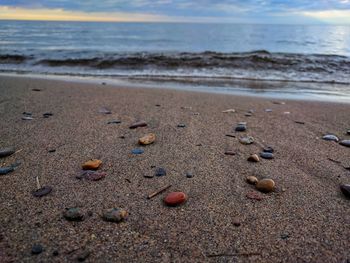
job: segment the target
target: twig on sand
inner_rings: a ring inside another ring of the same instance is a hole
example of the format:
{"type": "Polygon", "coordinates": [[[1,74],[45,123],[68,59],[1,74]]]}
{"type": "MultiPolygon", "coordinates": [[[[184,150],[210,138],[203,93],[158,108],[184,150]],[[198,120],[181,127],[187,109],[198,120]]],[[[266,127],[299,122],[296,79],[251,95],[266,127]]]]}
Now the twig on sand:
{"type": "Polygon", "coordinates": [[[36,176],[37,190],[41,189],[41,186],[39,181],[39,177],[37,176],[36,176]]]}
{"type": "Polygon", "coordinates": [[[344,166],[341,161],[336,160],[328,157],[327,159],[335,163],[340,165],[342,167],[347,170],[350,170],[350,167],[344,166]]]}
{"type": "Polygon", "coordinates": [[[207,254],[206,256],[210,258],[219,257],[228,257],[245,256],[254,256],[261,255],[260,253],[254,252],[248,252],[246,253],[228,253],[212,254],[207,254]]]}
{"type": "Polygon", "coordinates": [[[295,123],[304,125],[305,123],[306,122],[298,121],[294,121],[295,123]]]}
{"type": "Polygon", "coordinates": [[[22,151],[24,149],[22,149],[15,151],[14,155],[15,154],[16,154],[22,151]]]}
{"type": "Polygon", "coordinates": [[[169,185],[161,189],[156,191],[157,192],[154,192],[147,196],[147,199],[150,199],[165,191],[171,187],[173,185],[169,185]]]}
{"type": "Polygon", "coordinates": [[[341,161],[338,161],[334,159],[328,157],[328,161],[329,160],[335,163],[340,164],[341,164],[341,161]]]}

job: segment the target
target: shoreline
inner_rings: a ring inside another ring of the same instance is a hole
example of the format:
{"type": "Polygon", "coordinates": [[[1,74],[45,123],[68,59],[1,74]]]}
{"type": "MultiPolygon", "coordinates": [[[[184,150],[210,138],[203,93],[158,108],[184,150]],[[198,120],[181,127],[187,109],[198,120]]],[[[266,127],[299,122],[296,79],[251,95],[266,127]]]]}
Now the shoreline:
{"type": "Polygon", "coordinates": [[[14,146],[18,152],[0,160],[2,167],[21,161],[14,172],[0,176],[0,262],[73,262],[82,257],[88,262],[230,262],[344,262],[348,260],[350,212],[349,200],[340,191],[339,184],[349,184],[350,171],[343,167],[350,167],[349,148],[334,142],[322,140],[324,134],[334,134],[343,139],[348,139],[350,106],[344,103],[286,100],[152,88],[130,88],[99,83],[90,83],[0,76],[0,118],[0,148],[14,146]],[[103,162],[99,171],[108,174],[100,182],[75,178],[81,173],[81,165],[89,159],[99,159],[103,162]],[[246,182],[246,176],[274,179],[276,186],[275,191],[267,194],[258,192],[255,187],[246,182]],[[122,224],[106,222],[100,218],[104,211],[113,207],[124,208],[130,215],[122,224]],[[162,200],[170,191],[183,191],[188,197],[187,203],[177,207],[167,207],[162,200]],[[262,146],[271,146],[274,150],[274,160],[261,159],[258,163],[247,162],[247,157],[262,152],[262,146]],[[79,207],[85,215],[83,222],[69,222],[62,215],[66,208],[79,207]],[[42,186],[52,186],[52,193],[40,198],[33,197],[37,175],[42,186]],[[155,143],[145,146],[138,145],[138,139],[149,133],[157,135],[155,143]],[[256,141],[251,145],[242,145],[238,138],[251,135],[256,141]],[[143,119],[149,126],[129,130],[130,124],[143,119]],[[240,122],[247,122],[247,132],[235,132],[234,127],[240,122]],[[43,246],[43,252],[37,255],[30,254],[35,243],[43,246]],[[147,199],[148,195],[167,186],[171,187],[153,198],[147,199]],[[157,167],[166,169],[166,176],[153,176],[157,167]],[[32,113],[33,120],[22,120],[23,112],[32,113]],[[131,154],[134,148],[140,148],[145,152],[139,155],[131,154]],[[250,198],[252,192],[261,197],[260,201],[250,198]],[[222,113],[229,109],[235,109],[235,113],[222,113]],[[53,113],[47,118],[43,118],[43,113],[53,113]],[[113,119],[121,122],[108,124],[113,119]],[[185,176],[190,171],[192,178],[185,176]]]}

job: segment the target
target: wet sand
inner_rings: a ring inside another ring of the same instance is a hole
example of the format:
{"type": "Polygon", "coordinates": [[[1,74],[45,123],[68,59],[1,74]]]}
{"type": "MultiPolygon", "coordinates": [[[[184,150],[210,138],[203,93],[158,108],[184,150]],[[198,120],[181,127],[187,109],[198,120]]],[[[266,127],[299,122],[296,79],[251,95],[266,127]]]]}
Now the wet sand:
{"type": "Polygon", "coordinates": [[[350,260],[350,201],[339,191],[339,183],[350,183],[350,171],[343,168],[350,166],[350,149],[336,143],[322,140],[324,134],[331,133],[345,139],[350,137],[346,132],[350,127],[350,105],[320,102],[288,101],[284,104],[275,104],[268,99],[157,89],[121,88],[103,85],[9,77],[1,76],[0,81],[0,148],[14,145],[19,152],[0,160],[1,167],[21,160],[21,165],[12,173],[0,176],[0,262],[73,262],[85,252],[90,252],[85,262],[346,262],[350,260]],[[277,184],[276,192],[262,195],[264,200],[258,201],[246,198],[246,194],[256,188],[245,181],[247,175],[272,178],[277,184]],[[93,157],[104,162],[100,170],[109,174],[103,180],[94,182],[75,179],[83,163],[93,157]],[[104,222],[100,216],[104,210],[114,207],[125,208],[129,213],[128,219],[120,224],[104,222]],[[170,191],[184,191],[188,196],[187,202],[179,207],[166,207],[162,200],[170,191]],[[251,153],[260,153],[262,145],[274,147],[275,159],[251,163],[246,160],[251,153]],[[131,149],[138,148],[137,139],[150,132],[156,133],[157,138],[154,144],[143,147],[145,154],[131,155],[131,149]],[[83,222],[68,222],[61,214],[67,207],[79,207],[87,214],[83,222]],[[31,193],[36,188],[35,176],[39,176],[41,184],[54,187],[52,193],[42,198],[34,198],[31,193]],[[162,177],[144,178],[154,173],[154,166],[166,168],[167,175],[162,177]],[[256,138],[256,143],[249,145],[240,144],[238,138],[247,134],[256,138]],[[248,132],[236,133],[233,128],[241,121],[247,121],[248,132]],[[127,127],[138,120],[145,120],[149,126],[132,130],[127,127]],[[149,200],[147,195],[169,184],[171,188],[149,200]],[[31,255],[33,244],[41,244],[45,250],[40,255],[31,255]],[[30,121],[21,120],[22,112],[32,112],[34,119],[30,121]],[[99,114],[100,107],[108,107],[113,114],[99,114]],[[44,112],[53,112],[53,117],[41,118],[44,112]],[[121,124],[106,124],[113,119],[121,120],[121,124]],[[255,110],[251,118],[244,115],[250,109],[255,110]],[[236,151],[234,156],[223,154],[227,150],[236,151]],[[221,113],[233,107],[237,113],[221,113]],[[186,172],[191,172],[194,178],[186,178],[186,172]],[[187,124],[185,128],[177,128],[179,123],[187,124]],[[225,136],[233,133],[237,138],[225,136]]]}

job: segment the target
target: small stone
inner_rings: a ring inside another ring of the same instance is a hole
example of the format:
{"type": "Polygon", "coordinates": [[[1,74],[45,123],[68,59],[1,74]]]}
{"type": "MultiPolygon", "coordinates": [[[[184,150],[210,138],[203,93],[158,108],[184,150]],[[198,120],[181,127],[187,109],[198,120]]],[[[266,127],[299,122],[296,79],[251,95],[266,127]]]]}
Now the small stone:
{"type": "Polygon", "coordinates": [[[340,185],[340,189],[344,195],[348,198],[350,198],[350,185],[348,184],[342,184],[344,185],[340,185]]]}
{"type": "Polygon", "coordinates": [[[272,147],[268,146],[269,147],[264,147],[263,150],[263,152],[269,153],[273,153],[274,151],[274,149],[272,147]]]}
{"type": "Polygon", "coordinates": [[[240,222],[239,218],[233,218],[233,222],[232,220],[233,225],[237,227],[241,226],[241,222],[240,222]]]}
{"type": "Polygon", "coordinates": [[[343,146],[350,147],[350,140],[342,140],[339,144],[343,146]]]}
{"type": "Polygon", "coordinates": [[[69,221],[80,221],[84,220],[84,215],[80,210],[79,208],[69,208],[65,210],[63,214],[64,218],[69,221]]]}
{"type": "Polygon", "coordinates": [[[295,123],[303,125],[306,123],[302,121],[295,121],[295,123]]]}
{"type": "Polygon", "coordinates": [[[251,162],[259,162],[260,160],[257,154],[253,154],[249,156],[247,160],[251,162]]]}
{"type": "Polygon", "coordinates": [[[178,124],[177,127],[181,128],[185,128],[187,126],[184,124],[178,124]]]}
{"type": "Polygon", "coordinates": [[[251,117],[252,115],[252,113],[245,113],[246,118],[247,117],[251,117]]]}
{"type": "Polygon", "coordinates": [[[274,191],[275,187],[275,182],[271,179],[263,179],[257,182],[256,187],[259,191],[266,193],[268,193],[274,191]]]}
{"type": "Polygon", "coordinates": [[[139,155],[144,153],[144,150],[143,149],[135,148],[136,149],[132,149],[131,153],[132,151],[132,155],[133,154],[139,155]]]}
{"type": "Polygon", "coordinates": [[[105,107],[103,107],[99,109],[99,113],[106,114],[111,114],[112,113],[111,110],[105,107]]]}
{"type": "Polygon", "coordinates": [[[235,129],[235,131],[240,132],[246,131],[247,127],[246,126],[246,122],[242,122],[238,123],[238,124],[235,129]]]}
{"type": "Polygon", "coordinates": [[[49,112],[45,113],[43,115],[44,118],[50,118],[48,117],[53,116],[53,113],[49,112]]]}
{"type": "Polygon", "coordinates": [[[33,120],[33,117],[28,116],[24,116],[23,115],[22,120],[33,120]]]}
{"type": "Polygon", "coordinates": [[[148,178],[154,178],[154,174],[144,174],[143,177],[148,178]]]}
{"type": "Polygon", "coordinates": [[[48,151],[49,153],[53,153],[56,152],[56,149],[49,149],[48,151]]]}
{"type": "Polygon", "coordinates": [[[233,138],[236,138],[236,135],[232,134],[226,134],[225,136],[233,138]]]}
{"type": "Polygon", "coordinates": [[[92,159],[88,161],[83,164],[82,167],[85,170],[97,170],[100,166],[102,164],[102,160],[92,159]]]}
{"type": "Polygon", "coordinates": [[[187,200],[187,197],[185,193],[181,192],[172,192],[168,194],[164,199],[165,204],[169,206],[175,206],[179,205],[183,203],[187,200]]]}
{"type": "Polygon", "coordinates": [[[290,235],[288,233],[284,233],[282,234],[281,235],[281,239],[285,240],[289,238],[290,235]]]}
{"type": "Polygon", "coordinates": [[[246,196],[247,198],[259,201],[263,200],[264,198],[261,194],[255,191],[251,191],[247,193],[246,196]]]}
{"type": "Polygon", "coordinates": [[[46,195],[47,195],[52,192],[52,187],[48,186],[45,186],[32,192],[32,195],[35,197],[42,197],[46,195]]]}
{"type": "Polygon", "coordinates": [[[270,109],[265,109],[265,112],[272,112],[274,110],[270,109]]]}
{"type": "Polygon", "coordinates": [[[255,176],[248,176],[246,179],[246,181],[250,184],[254,185],[257,184],[258,180],[255,176]]]}
{"type": "Polygon", "coordinates": [[[6,167],[1,167],[0,170],[0,175],[5,175],[14,171],[15,170],[13,166],[10,166],[6,167]]]}
{"type": "Polygon", "coordinates": [[[33,87],[32,91],[40,92],[41,90],[42,89],[34,88],[33,87]]]}
{"type": "Polygon", "coordinates": [[[350,135],[350,130],[347,130],[347,135],[350,135]]]}
{"type": "Polygon", "coordinates": [[[108,222],[114,222],[119,223],[123,221],[127,218],[128,214],[128,213],[126,210],[118,208],[113,208],[107,211],[103,214],[103,219],[108,222]]]}
{"type": "Polygon", "coordinates": [[[340,139],[336,136],[331,134],[327,135],[326,135],[322,137],[323,140],[332,141],[338,142],[339,140],[340,139]]]}
{"type": "Polygon", "coordinates": [[[153,143],[156,139],[156,135],[153,133],[149,133],[151,134],[148,134],[139,139],[139,144],[144,145],[148,145],[153,143]]]}
{"type": "Polygon", "coordinates": [[[35,255],[39,254],[43,252],[43,248],[40,244],[36,244],[32,246],[31,252],[34,256],[35,255]]]}
{"type": "Polygon", "coordinates": [[[91,171],[84,171],[81,175],[77,176],[78,179],[82,179],[83,178],[90,181],[97,181],[102,179],[107,176],[107,173],[103,172],[91,171]]]}
{"type": "Polygon", "coordinates": [[[272,153],[268,152],[261,152],[260,155],[261,158],[266,159],[274,159],[274,155],[272,153]]]}
{"type": "Polygon", "coordinates": [[[160,167],[158,168],[157,168],[155,172],[155,176],[161,177],[159,176],[165,176],[167,174],[165,169],[160,167]]]}
{"type": "Polygon", "coordinates": [[[232,150],[227,150],[227,152],[226,150],[224,154],[227,155],[233,156],[236,155],[236,152],[232,150]]]}
{"type": "Polygon", "coordinates": [[[157,107],[161,107],[161,105],[159,104],[154,105],[157,107]]]}
{"type": "Polygon", "coordinates": [[[140,122],[137,122],[133,124],[128,128],[133,129],[135,129],[140,127],[144,127],[147,126],[147,123],[143,121],[138,121],[140,122]]]}
{"type": "Polygon", "coordinates": [[[122,122],[119,120],[110,120],[112,121],[108,121],[107,124],[119,124],[122,122]]]}
{"type": "Polygon", "coordinates": [[[193,178],[194,175],[190,172],[187,172],[186,175],[187,178],[193,178]]]}
{"type": "Polygon", "coordinates": [[[30,112],[23,112],[22,114],[26,116],[32,116],[32,113],[30,112]]]}
{"type": "Polygon", "coordinates": [[[235,113],[236,112],[235,109],[230,109],[222,111],[222,113],[235,113]]]}
{"type": "Polygon", "coordinates": [[[242,144],[247,145],[253,144],[254,142],[254,138],[250,136],[246,137],[243,137],[239,138],[239,142],[242,144]]]}
{"type": "Polygon", "coordinates": [[[90,256],[91,252],[88,250],[84,250],[84,251],[80,253],[77,257],[77,259],[79,262],[83,262],[84,261],[90,256]]]}
{"type": "Polygon", "coordinates": [[[54,256],[58,256],[59,255],[59,251],[58,250],[54,250],[52,254],[54,256]]]}

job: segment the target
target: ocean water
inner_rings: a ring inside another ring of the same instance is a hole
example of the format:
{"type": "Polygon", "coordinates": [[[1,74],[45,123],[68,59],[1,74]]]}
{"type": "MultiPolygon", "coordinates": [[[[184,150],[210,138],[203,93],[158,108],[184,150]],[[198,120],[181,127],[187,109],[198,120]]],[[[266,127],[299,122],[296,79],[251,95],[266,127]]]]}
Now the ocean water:
{"type": "MultiPolygon", "coordinates": [[[[102,77],[114,79],[124,79],[170,83],[183,83],[189,86],[206,86],[213,89],[237,90],[241,87],[256,93],[255,85],[244,84],[244,81],[255,82],[267,82],[266,87],[273,86],[275,92],[284,92],[286,96],[294,89],[301,93],[317,94],[318,90],[327,97],[350,98],[350,26],[318,25],[253,25],[219,24],[153,23],[113,23],[0,21],[0,72],[80,76],[91,77],[102,77]],[[319,84],[321,85],[306,85],[306,83],[319,84]]],[[[264,90],[260,84],[259,93],[264,90]]]]}

